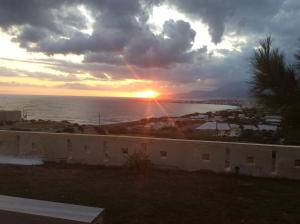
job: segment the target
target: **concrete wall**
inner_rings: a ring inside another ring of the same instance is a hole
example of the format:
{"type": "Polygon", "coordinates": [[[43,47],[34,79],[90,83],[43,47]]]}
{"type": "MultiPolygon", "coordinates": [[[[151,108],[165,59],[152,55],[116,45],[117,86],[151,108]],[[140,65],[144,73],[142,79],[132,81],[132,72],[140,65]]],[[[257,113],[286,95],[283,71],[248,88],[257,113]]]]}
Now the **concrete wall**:
{"type": "Polygon", "coordinates": [[[208,170],[216,172],[228,172],[244,174],[256,176],[275,177],[282,177],[296,179],[300,179],[300,147],[296,146],[286,146],[220,142],[166,139],[135,137],[99,135],[62,134],[48,133],[19,132],[15,131],[0,131],[0,155],[9,155],[22,156],[35,155],[43,157],[47,161],[87,164],[111,166],[122,166],[126,161],[126,157],[136,152],[141,151],[148,153],[149,157],[153,164],[160,168],[175,169],[180,169],[189,171],[204,170],[208,170]]]}

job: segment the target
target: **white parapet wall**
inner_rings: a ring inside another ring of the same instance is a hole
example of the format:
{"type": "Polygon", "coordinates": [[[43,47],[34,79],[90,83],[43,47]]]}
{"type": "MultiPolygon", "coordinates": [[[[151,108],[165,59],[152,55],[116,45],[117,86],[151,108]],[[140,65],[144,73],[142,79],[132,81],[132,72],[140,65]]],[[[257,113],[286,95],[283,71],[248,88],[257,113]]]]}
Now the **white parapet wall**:
{"type": "Polygon", "coordinates": [[[148,154],[151,161],[157,167],[168,169],[177,169],[189,171],[206,170],[216,172],[224,172],[266,177],[280,177],[294,179],[300,179],[300,146],[271,145],[257,144],[220,142],[210,141],[166,139],[142,137],[99,135],[65,134],[10,131],[0,131],[0,155],[7,156],[38,156],[44,159],[45,161],[75,163],[93,165],[116,166],[123,166],[127,157],[136,152],[142,151],[148,154]]]}

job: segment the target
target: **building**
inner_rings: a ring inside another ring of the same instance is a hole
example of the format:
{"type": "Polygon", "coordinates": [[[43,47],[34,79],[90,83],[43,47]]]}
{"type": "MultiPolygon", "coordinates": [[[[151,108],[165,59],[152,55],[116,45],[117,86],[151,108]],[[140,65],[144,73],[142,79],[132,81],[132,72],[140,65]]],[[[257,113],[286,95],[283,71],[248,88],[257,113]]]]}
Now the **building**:
{"type": "Polygon", "coordinates": [[[241,135],[241,130],[240,125],[236,124],[229,124],[230,128],[230,132],[229,136],[232,137],[237,137],[241,135]]]}
{"type": "Polygon", "coordinates": [[[197,127],[196,130],[206,134],[217,135],[217,122],[213,122],[215,121],[211,122],[207,122],[197,127]]]}
{"type": "Polygon", "coordinates": [[[228,136],[235,137],[240,135],[240,129],[239,125],[226,123],[224,122],[207,122],[203,124],[196,128],[197,131],[202,131],[203,133],[220,136],[228,136]]]}
{"type": "Polygon", "coordinates": [[[258,131],[258,128],[254,125],[243,125],[243,130],[248,131],[258,131]]]}
{"type": "Polygon", "coordinates": [[[280,125],[282,120],[282,117],[280,116],[266,116],[265,115],[264,120],[266,124],[275,125],[280,125]]]}
{"type": "Polygon", "coordinates": [[[276,132],[278,128],[278,126],[276,125],[261,124],[259,124],[261,125],[258,125],[259,132],[260,131],[276,132]]]}
{"type": "Polygon", "coordinates": [[[222,123],[216,122],[217,134],[219,136],[229,136],[231,131],[231,129],[228,123],[222,123]]]}
{"type": "Polygon", "coordinates": [[[21,111],[16,111],[18,110],[12,111],[0,110],[0,122],[14,122],[21,121],[22,119],[22,115],[21,111]]]}
{"type": "Polygon", "coordinates": [[[238,114],[238,118],[242,119],[246,119],[247,118],[245,114],[238,114]]]}

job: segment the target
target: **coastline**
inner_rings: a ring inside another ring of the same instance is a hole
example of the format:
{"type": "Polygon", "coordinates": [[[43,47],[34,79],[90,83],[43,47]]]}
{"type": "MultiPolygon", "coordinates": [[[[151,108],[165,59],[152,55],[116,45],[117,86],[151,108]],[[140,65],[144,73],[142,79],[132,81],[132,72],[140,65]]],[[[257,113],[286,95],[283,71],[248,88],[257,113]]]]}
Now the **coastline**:
{"type": "Polygon", "coordinates": [[[221,105],[236,106],[240,107],[246,104],[249,100],[250,99],[225,99],[218,98],[214,99],[163,99],[159,100],[159,102],[178,103],[197,104],[204,104],[221,105]]]}
{"type": "Polygon", "coordinates": [[[42,96],[6,96],[0,95],[0,109],[5,110],[18,110],[27,115],[27,119],[60,121],[64,120],[68,120],[69,122],[88,125],[91,124],[98,125],[100,115],[102,124],[107,124],[136,121],[148,117],[154,117],[171,116],[177,117],[182,115],[196,112],[203,113],[213,111],[236,108],[236,106],[231,106],[226,104],[226,101],[219,105],[214,101],[207,101],[208,104],[204,104],[197,100],[165,100],[159,99],[155,100],[151,99],[116,98],[78,97],[64,97],[42,96]]]}
{"type": "MultiPolygon", "coordinates": [[[[172,117],[165,116],[161,117],[144,118],[139,120],[126,122],[121,122],[110,124],[103,124],[97,125],[72,123],[65,120],[61,121],[41,120],[23,120],[19,122],[10,122],[0,125],[0,130],[24,131],[33,132],[66,133],[102,135],[114,135],[133,136],[176,139],[199,140],[249,143],[272,144],[289,144],[291,143],[282,141],[280,124],[277,125],[276,131],[264,130],[258,130],[258,127],[276,127],[269,124],[262,124],[266,116],[262,115],[258,116],[258,111],[254,108],[239,108],[212,112],[187,114],[182,116],[172,117]],[[216,124],[220,128],[225,127],[225,130],[203,129],[205,130],[198,129],[208,124],[216,124]],[[251,125],[254,130],[247,130],[251,125]],[[230,126],[230,130],[226,129],[226,125],[230,126]],[[233,135],[232,133],[238,133],[233,135]]],[[[300,145],[300,142],[296,141],[295,145],[300,145]]]]}

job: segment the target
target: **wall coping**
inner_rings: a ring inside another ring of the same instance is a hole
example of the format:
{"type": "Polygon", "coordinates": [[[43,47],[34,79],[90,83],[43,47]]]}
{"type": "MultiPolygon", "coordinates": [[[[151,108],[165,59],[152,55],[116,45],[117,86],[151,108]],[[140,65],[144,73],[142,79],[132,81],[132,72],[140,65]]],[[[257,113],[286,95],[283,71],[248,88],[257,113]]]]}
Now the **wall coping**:
{"type": "Polygon", "coordinates": [[[282,145],[268,144],[250,143],[236,142],[216,141],[199,140],[179,139],[164,138],[150,137],[135,136],[119,135],[101,135],[91,134],[65,133],[61,133],[41,132],[21,131],[5,130],[4,130],[0,130],[0,135],[1,133],[32,134],[55,135],[83,136],[100,137],[107,137],[131,139],[153,140],[171,141],[180,142],[188,142],[201,143],[224,144],[239,145],[258,146],[273,147],[282,148],[282,147],[294,149],[297,148],[300,150],[300,146],[292,145],[282,145]]]}

